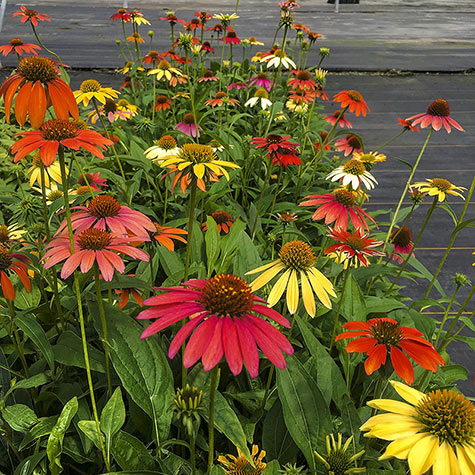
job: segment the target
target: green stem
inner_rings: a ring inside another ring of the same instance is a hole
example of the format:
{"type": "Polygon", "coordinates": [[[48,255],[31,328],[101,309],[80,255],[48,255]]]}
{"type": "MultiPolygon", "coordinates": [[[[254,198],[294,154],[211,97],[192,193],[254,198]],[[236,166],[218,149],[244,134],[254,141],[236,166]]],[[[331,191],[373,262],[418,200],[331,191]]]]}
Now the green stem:
{"type": "Polygon", "coordinates": [[[381,145],[378,147],[376,147],[376,150],[380,150],[391,143],[404,133],[407,130],[405,129],[404,129],[389,139],[381,145]]]}
{"type": "Polygon", "coordinates": [[[265,406],[269,397],[270,389],[275,369],[274,365],[271,365],[269,372],[264,395],[261,406],[261,411],[265,411],[265,406]]]}
{"type": "Polygon", "coordinates": [[[62,61],[58,54],[48,49],[42,42],[37,33],[34,25],[30,22],[34,35],[39,44],[47,53],[51,54],[57,58],[60,63],[62,69],[64,70],[64,66],[62,61]]]}
{"type": "Polygon", "coordinates": [[[262,205],[263,198],[264,194],[267,189],[269,182],[273,166],[272,162],[272,158],[269,159],[269,160],[267,173],[265,178],[263,187],[261,191],[257,206],[256,215],[252,228],[251,233],[251,238],[254,239],[257,223],[262,205]]]}
{"type": "Polygon", "coordinates": [[[270,211],[269,210],[269,214],[272,214],[273,211],[275,206],[281,183],[283,174],[283,165],[281,165],[276,188],[273,199],[270,211]]]}
{"type": "Polygon", "coordinates": [[[426,217],[409,253],[407,255],[396,276],[394,280],[384,295],[387,295],[393,288],[405,269],[409,261],[409,260],[413,253],[426,227],[433,212],[437,205],[438,201],[437,195],[434,199],[432,204],[427,213],[426,217]]]}
{"type": "Polygon", "coordinates": [[[184,273],[184,281],[188,280],[189,273],[189,269],[191,253],[192,238],[193,234],[194,213],[196,206],[197,189],[197,185],[194,179],[191,184],[191,188],[189,206],[188,226],[187,229],[188,231],[186,252],[185,256],[184,273]]]}
{"type": "Polygon", "coordinates": [[[195,453],[196,443],[196,437],[194,428],[193,427],[193,432],[190,436],[190,460],[192,472],[192,475],[196,475],[196,457],[195,453]]]}
{"type": "Polygon", "coordinates": [[[329,350],[331,351],[333,346],[336,335],[336,333],[338,326],[341,308],[343,300],[346,284],[348,277],[350,273],[349,266],[343,271],[344,273],[343,280],[342,289],[340,297],[338,304],[334,323],[331,338],[329,350]]]}
{"type": "Polygon", "coordinates": [[[208,444],[209,448],[208,459],[208,470],[211,470],[214,460],[214,421],[215,395],[219,381],[219,373],[218,366],[215,366],[211,371],[210,391],[209,402],[209,418],[208,416],[209,435],[208,444]]]}
{"type": "Polygon", "coordinates": [[[437,347],[443,328],[448,318],[450,310],[454,302],[460,288],[461,288],[461,284],[457,282],[455,290],[452,297],[446,310],[442,321],[439,328],[434,345],[436,347],[437,347]]]}
{"type": "Polygon", "coordinates": [[[23,367],[23,369],[27,378],[29,377],[28,365],[23,351],[23,347],[14,321],[15,319],[15,314],[14,307],[12,301],[6,299],[8,306],[10,314],[12,327],[13,331],[13,336],[12,340],[17,350],[17,352],[23,367]]]}
{"type": "Polygon", "coordinates": [[[104,307],[101,288],[100,282],[100,278],[99,267],[95,261],[93,268],[94,267],[95,286],[96,290],[96,295],[99,311],[103,333],[104,343],[104,348],[106,371],[107,377],[108,391],[108,395],[111,396],[112,394],[112,383],[110,365],[108,334],[107,324],[104,307]]]}

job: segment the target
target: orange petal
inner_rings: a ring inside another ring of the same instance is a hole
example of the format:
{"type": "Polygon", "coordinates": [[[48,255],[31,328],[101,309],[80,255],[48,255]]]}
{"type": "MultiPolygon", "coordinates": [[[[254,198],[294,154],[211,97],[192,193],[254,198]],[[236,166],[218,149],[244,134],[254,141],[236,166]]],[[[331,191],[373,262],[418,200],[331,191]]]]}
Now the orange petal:
{"type": "Polygon", "coordinates": [[[16,98],[15,103],[15,116],[18,123],[23,127],[25,123],[27,114],[29,107],[31,93],[32,87],[32,82],[26,82],[20,89],[16,98]]]}
{"type": "Polygon", "coordinates": [[[13,286],[10,280],[6,274],[5,272],[1,271],[1,280],[0,278],[1,287],[4,297],[12,302],[15,298],[15,291],[13,286]]]}
{"type": "Polygon", "coordinates": [[[43,123],[46,111],[46,95],[42,84],[40,81],[36,81],[33,86],[31,93],[30,101],[29,116],[30,122],[33,128],[39,129],[43,123]]]}

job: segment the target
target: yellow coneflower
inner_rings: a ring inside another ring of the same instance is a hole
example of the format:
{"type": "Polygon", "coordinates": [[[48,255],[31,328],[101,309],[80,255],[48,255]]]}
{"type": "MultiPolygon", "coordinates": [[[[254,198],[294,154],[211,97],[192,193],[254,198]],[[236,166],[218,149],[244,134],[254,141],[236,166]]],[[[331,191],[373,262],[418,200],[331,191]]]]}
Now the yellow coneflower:
{"type": "Polygon", "coordinates": [[[74,91],[74,96],[78,104],[83,103],[83,105],[87,107],[92,98],[94,98],[102,104],[105,104],[106,99],[112,99],[118,97],[119,92],[111,88],[104,88],[98,81],[91,79],[82,82],[78,91],[74,91]]]}
{"type": "MultiPolygon", "coordinates": [[[[48,166],[43,165],[44,169],[45,186],[48,188],[51,184],[53,182],[61,183],[61,172],[59,164],[56,160],[48,166]]],[[[26,175],[30,175],[30,185],[32,188],[36,181],[40,187],[42,182],[41,177],[41,165],[40,155],[37,151],[34,156],[32,162],[32,166],[28,170],[26,175]]],[[[66,173],[70,173],[69,172],[66,166],[66,173]]]]}
{"type": "Polygon", "coordinates": [[[265,456],[266,452],[262,449],[259,454],[259,449],[257,445],[253,445],[252,450],[252,458],[254,466],[248,461],[239,448],[237,448],[238,453],[238,457],[228,454],[225,456],[219,456],[218,461],[224,465],[224,472],[228,475],[240,475],[244,474],[251,475],[261,475],[264,471],[267,465],[267,464],[261,461],[265,456]]]}
{"type": "Polygon", "coordinates": [[[430,196],[437,196],[439,202],[445,201],[447,194],[458,196],[464,199],[463,195],[457,191],[463,191],[467,189],[464,187],[459,187],[454,185],[446,179],[440,178],[435,178],[433,179],[428,179],[424,182],[415,182],[412,186],[418,189],[421,193],[426,193],[430,196]]]}

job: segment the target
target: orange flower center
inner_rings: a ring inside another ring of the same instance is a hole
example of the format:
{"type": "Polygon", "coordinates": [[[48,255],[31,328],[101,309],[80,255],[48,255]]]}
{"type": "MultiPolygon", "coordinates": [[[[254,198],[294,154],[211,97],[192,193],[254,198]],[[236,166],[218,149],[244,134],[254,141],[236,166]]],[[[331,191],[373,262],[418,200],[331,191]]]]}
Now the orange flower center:
{"type": "Polygon", "coordinates": [[[10,41],[10,45],[13,46],[20,46],[24,44],[22,40],[19,38],[12,38],[10,41]]]}
{"type": "Polygon", "coordinates": [[[171,66],[169,62],[167,60],[163,59],[162,59],[158,65],[157,68],[163,70],[168,70],[171,66]]]}
{"type": "Polygon", "coordinates": [[[313,251],[307,243],[299,240],[287,242],[282,248],[279,253],[279,257],[283,264],[288,268],[292,268],[298,270],[306,270],[313,266],[315,262],[315,256],[313,251]]]}
{"type": "Polygon", "coordinates": [[[338,189],[334,191],[336,201],[341,204],[347,207],[352,207],[355,203],[356,199],[356,195],[355,193],[345,189],[338,189]]]}
{"type": "Polygon", "coordinates": [[[412,233],[410,229],[406,227],[402,227],[396,229],[391,232],[390,242],[396,246],[405,247],[409,246],[412,240],[412,233]]]}
{"type": "Polygon", "coordinates": [[[113,99],[107,98],[105,103],[103,107],[104,112],[107,114],[111,112],[113,113],[116,112],[117,108],[117,105],[113,99]]]}
{"type": "Polygon", "coordinates": [[[348,97],[350,97],[353,101],[357,102],[361,102],[363,99],[362,95],[357,91],[353,90],[348,90],[347,93],[348,97]]]}
{"type": "Polygon", "coordinates": [[[127,10],[123,8],[119,9],[118,8],[118,13],[121,14],[127,13],[127,10]]]}
{"type": "Polygon", "coordinates": [[[301,80],[306,81],[310,80],[310,74],[306,71],[299,71],[297,75],[297,79],[301,80]]]}
{"type": "Polygon", "coordinates": [[[475,436],[475,406],[461,394],[451,390],[443,389],[429,392],[416,406],[419,421],[425,426],[425,431],[433,435],[439,439],[439,443],[446,442],[454,448],[457,446],[463,446],[472,443],[475,436]]]}
{"type": "Polygon", "coordinates": [[[193,114],[191,113],[186,113],[183,118],[183,122],[188,125],[195,124],[195,118],[193,114]]]}
{"type": "Polygon", "coordinates": [[[257,92],[254,93],[254,97],[265,98],[267,99],[269,96],[268,92],[265,89],[261,88],[255,91],[257,92]]]}
{"type": "Polygon", "coordinates": [[[57,69],[52,59],[43,57],[36,57],[27,57],[20,60],[18,64],[18,71],[22,77],[31,82],[39,81],[45,83],[52,81],[58,78],[59,76],[57,69]]]}
{"type": "Polygon", "coordinates": [[[232,217],[226,212],[222,210],[218,210],[214,212],[211,215],[217,224],[221,224],[225,223],[229,221],[233,221],[232,217]]]}
{"type": "Polygon", "coordinates": [[[345,112],[344,114],[343,110],[336,110],[333,115],[333,117],[338,118],[340,119],[338,120],[343,120],[345,117],[345,112]],[[341,118],[340,116],[341,114],[341,118]]]}
{"type": "Polygon", "coordinates": [[[221,91],[220,91],[216,93],[215,98],[217,99],[221,99],[228,96],[227,95],[225,92],[221,91]]]}
{"type": "Polygon", "coordinates": [[[75,138],[78,134],[78,130],[76,126],[71,122],[67,120],[59,119],[52,119],[45,122],[40,128],[41,136],[46,140],[57,141],[61,141],[70,138],[75,138]]]}
{"type": "Polygon", "coordinates": [[[284,212],[279,215],[279,219],[284,223],[287,224],[296,221],[297,218],[294,213],[290,213],[284,212]]]}
{"type": "Polygon", "coordinates": [[[258,79],[263,80],[268,80],[268,77],[266,73],[259,73],[257,77],[258,79]]]}
{"type": "Polygon", "coordinates": [[[250,43],[257,42],[257,39],[254,37],[252,36],[248,38],[248,40],[250,43]]]}
{"type": "Polygon", "coordinates": [[[201,292],[201,296],[200,301],[206,310],[219,317],[229,316],[233,318],[238,318],[245,315],[253,308],[254,302],[254,297],[251,289],[247,282],[237,276],[230,274],[220,274],[208,280],[201,292]]]}
{"type": "Polygon", "coordinates": [[[371,326],[371,332],[374,338],[377,340],[378,344],[382,344],[389,348],[397,345],[401,341],[402,337],[402,331],[398,324],[383,320],[379,320],[371,326]]]}
{"type": "Polygon", "coordinates": [[[90,191],[89,187],[86,185],[82,186],[81,186],[76,189],[76,194],[80,196],[88,194],[90,191]]]}
{"type": "Polygon", "coordinates": [[[160,53],[159,55],[158,51],[152,50],[153,51],[149,51],[148,55],[146,55],[155,60],[156,60],[160,57],[160,53]]]}
{"type": "Polygon", "coordinates": [[[118,215],[121,207],[120,203],[116,199],[111,196],[107,195],[101,195],[94,198],[90,203],[88,207],[90,214],[98,218],[114,217],[118,215]]]}
{"type": "Polygon", "coordinates": [[[79,245],[81,249],[84,249],[97,251],[105,249],[106,247],[110,245],[112,238],[109,232],[98,229],[93,228],[84,230],[79,236],[79,245]]]}
{"type": "Polygon", "coordinates": [[[176,148],[177,144],[175,139],[172,136],[168,135],[163,135],[158,141],[158,146],[163,149],[166,150],[170,150],[176,148]]]}
{"type": "Polygon", "coordinates": [[[366,167],[365,169],[364,163],[356,159],[352,159],[348,161],[343,165],[343,170],[345,173],[357,176],[362,175],[366,172],[366,167]]]}
{"type": "Polygon", "coordinates": [[[1,245],[0,246],[0,271],[4,271],[7,270],[10,266],[12,262],[12,258],[10,252],[5,246],[1,245]]]}
{"type": "Polygon", "coordinates": [[[431,181],[432,186],[436,187],[439,191],[444,192],[449,191],[452,187],[452,185],[448,180],[440,178],[436,178],[432,180],[431,181]]]}
{"type": "Polygon", "coordinates": [[[0,225],[0,243],[5,243],[9,241],[9,231],[7,226],[5,225],[0,225]]]}
{"type": "Polygon", "coordinates": [[[446,100],[438,98],[431,104],[430,104],[427,110],[427,114],[434,116],[446,117],[450,115],[450,108],[446,100]]]}
{"type": "Polygon", "coordinates": [[[348,134],[346,137],[348,145],[352,147],[354,149],[360,149],[361,147],[361,143],[359,139],[355,136],[351,134],[348,134]]]}

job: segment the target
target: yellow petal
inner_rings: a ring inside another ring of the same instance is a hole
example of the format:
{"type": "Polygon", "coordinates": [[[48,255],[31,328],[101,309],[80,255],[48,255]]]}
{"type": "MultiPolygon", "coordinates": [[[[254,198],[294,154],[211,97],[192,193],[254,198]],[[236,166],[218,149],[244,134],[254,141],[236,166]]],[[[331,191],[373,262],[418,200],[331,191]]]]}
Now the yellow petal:
{"type": "Polygon", "coordinates": [[[331,309],[332,305],[327,293],[322,285],[320,280],[309,270],[306,272],[313,289],[317,296],[324,306],[331,309]]]}
{"type": "Polygon", "coordinates": [[[250,285],[251,289],[255,291],[259,289],[270,281],[276,275],[286,266],[279,261],[275,261],[277,262],[271,263],[272,267],[268,268],[265,272],[255,279],[250,285]]]}
{"type": "Polygon", "coordinates": [[[456,449],[461,475],[471,475],[475,474],[475,448],[467,446],[464,447],[457,445],[456,449]]]}
{"type": "Polygon", "coordinates": [[[250,275],[261,272],[262,271],[267,269],[280,262],[282,261],[278,260],[275,260],[277,261],[274,261],[264,265],[252,270],[245,273],[245,275],[250,275]]]}
{"type": "Polygon", "coordinates": [[[387,399],[376,399],[368,402],[367,401],[367,405],[374,408],[387,411],[398,414],[412,416],[416,416],[417,412],[414,407],[408,404],[401,402],[393,400],[387,399]]]}
{"type": "Polygon", "coordinates": [[[418,434],[394,441],[389,444],[384,453],[378,460],[384,460],[392,457],[396,457],[400,459],[407,459],[409,453],[415,443],[416,443],[424,437],[426,437],[426,433],[418,433],[418,434]]]}
{"type": "Polygon", "coordinates": [[[390,382],[394,388],[402,398],[411,404],[415,406],[419,403],[421,399],[425,397],[424,393],[421,392],[402,383],[397,381],[390,381],[390,382]]]}
{"type": "Polygon", "coordinates": [[[298,307],[299,294],[297,276],[297,272],[294,268],[291,272],[287,289],[286,300],[288,309],[291,314],[295,313],[298,307]]]}
{"type": "Polygon", "coordinates": [[[217,165],[233,168],[237,169],[241,167],[240,166],[232,162],[219,160],[213,160],[213,163],[217,165]]]}
{"type": "Polygon", "coordinates": [[[443,442],[439,448],[436,454],[433,465],[432,469],[433,475],[460,475],[459,463],[451,446],[447,442],[443,442]]]}
{"type": "Polygon", "coordinates": [[[204,164],[200,163],[193,165],[193,170],[196,177],[200,179],[202,179],[204,175],[205,171],[205,167],[204,164]]]}
{"type": "Polygon", "coordinates": [[[397,414],[383,414],[372,418],[359,429],[364,430],[370,430],[370,432],[364,435],[367,437],[375,437],[387,440],[396,440],[413,435],[422,429],[422,425],[417,420],[410,416],[406,416],[397,414]]]}
{"type": "Polygon", "coordinates": [[[420,475],[426,472],[432,465],[439,447],[439,442],[438,438],[426,433],[426,436],[416,443],[410,451],[408,457],[408,461],[411,473],[411,475],[420,475]]]}
{"type": "Polygon", "coordinates": [[[271,307],[277,303],[280,299],[286,287],[290,273],[291,269],[288,269],[278,280],[273,287],[267,299],[268,303],[271,307]]]}
{"type": "Polygon", "coordinates": [[[309,270],[319,281],[323,287],[326,291],[328,293],[334,297],[336,297],[336,293],[335,293],[333,285],[327,277],[317,269],[315,267],[311,267],[309,270]]]}
{"type": "Polygon", "coordinates": [[[316,309],[314,297],[310,284],[306,275],[304,271],[300,271],[301,284],[302,288],[302,297],[306,311],[311,317],[315,316],[316,309]]]}

